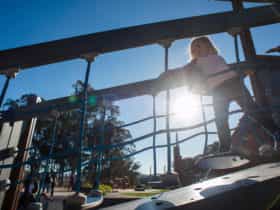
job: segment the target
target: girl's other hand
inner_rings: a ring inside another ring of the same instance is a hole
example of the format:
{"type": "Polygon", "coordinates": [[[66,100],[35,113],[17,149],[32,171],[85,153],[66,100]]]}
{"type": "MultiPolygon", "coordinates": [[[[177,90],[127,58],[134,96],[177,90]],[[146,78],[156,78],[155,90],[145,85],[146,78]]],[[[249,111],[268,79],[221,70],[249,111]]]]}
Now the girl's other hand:
{"type": "Polygon", "coordinates": [[[196,57],[195,59],[192,59],[189,63],[190,66],[196,65],[197,61],[196,57]]]}
{"type": "Polygon", "coordinates": [[[161,73],[159,77],[157,78],[160,80],[166,80],[170,78],[172,73],[171,71],[169,71],[161,73]]]}

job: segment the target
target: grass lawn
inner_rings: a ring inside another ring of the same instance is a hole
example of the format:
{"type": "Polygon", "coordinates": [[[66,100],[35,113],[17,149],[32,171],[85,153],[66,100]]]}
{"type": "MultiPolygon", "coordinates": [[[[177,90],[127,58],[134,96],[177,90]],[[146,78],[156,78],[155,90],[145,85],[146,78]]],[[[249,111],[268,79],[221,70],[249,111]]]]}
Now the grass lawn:
{"type": "Polygon", "coordinates": [[[122,192],[121,195],[136,197],[142,198],[147,197],[148,197],[159,194],[162,192],[165,192],[169,190],[163,189],[159,189],[159,190],[145,191],[140,191],[126,192],[122,192]]]}

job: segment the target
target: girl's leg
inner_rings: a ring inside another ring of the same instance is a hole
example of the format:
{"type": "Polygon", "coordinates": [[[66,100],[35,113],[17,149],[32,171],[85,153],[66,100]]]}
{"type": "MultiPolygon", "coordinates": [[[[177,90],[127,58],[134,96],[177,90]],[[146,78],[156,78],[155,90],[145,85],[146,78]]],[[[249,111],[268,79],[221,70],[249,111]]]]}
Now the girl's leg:
{"type": "Polygon", "coordinates": [[[228,98],[218,95],[214,94],[213,97],[213,106],[216,119],[216,125],[219,139],[220,143],[220,152],[225,152],[230,150],[231,140],[231,135],[228,122],[228,110],[229,104],[230,102],[228,98]]]}
{"type": "Polygon", "coordinates": [[[245,112],[256,120],[266,128],[273,132],[277,131],[278,129],[275,123],[273,122],[272,117],[272,113],[268,110],[259,110],[259,109],[258,105],[254,102],[249,92],[245,86],[242,87],[242,85],[237,83],[232,88],[234,91],[235,89],[234,94],[237,95],[241,95],[241,97],[236,97],[236,100],[239,105],[245,112]],[[240,92],[239,94],[237,93],[240,92]]]}
{"type": "Polygon", "coordinates": [[[251,112],[248,114],[252,116],[256,119],[259,120],[261,119],[260,115],[262,115],[257,112],[258,110],[258,106],[253,100],[247,88],[242,84],[240,84],[240,81],[236,80],[235,82],[231,82],[227,90],[228,94],[230,94],[233,98],[244,111],[251,112]]]}

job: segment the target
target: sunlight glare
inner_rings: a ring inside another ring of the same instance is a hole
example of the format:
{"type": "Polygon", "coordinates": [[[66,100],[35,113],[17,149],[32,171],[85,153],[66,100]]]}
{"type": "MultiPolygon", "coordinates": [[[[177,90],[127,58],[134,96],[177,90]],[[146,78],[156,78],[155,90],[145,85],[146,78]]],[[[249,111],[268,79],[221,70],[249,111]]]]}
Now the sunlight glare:
{"type": "Polygon", "coordinates": [[[179,121],[192,121],[199,115],[200,111],[200,106],[199,97],[190,93],[186,93],[182,95],[175,98],[174,103],[172,103],[171,108],[171,112],[175,114],[174,118],[179,121]]]}

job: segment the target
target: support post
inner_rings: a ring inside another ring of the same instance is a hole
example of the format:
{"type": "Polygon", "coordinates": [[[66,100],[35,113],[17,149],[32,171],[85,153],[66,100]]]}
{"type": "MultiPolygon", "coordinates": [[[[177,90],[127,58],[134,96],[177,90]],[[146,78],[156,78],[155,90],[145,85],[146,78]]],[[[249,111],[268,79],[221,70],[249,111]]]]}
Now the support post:
{"type": "Polygon", "coordinates": [[[51,114],[53,118],[54,122],[52,133],[51,145],[49,153],[48,158],[46,161],[46,164],[44,168],[44,173],[40,183],[39,189],[37,193],[36,200],[39,201],[42,190],[45,184],[47,172],[48,173],[50,172],[49,167],[50,163],[50,159],[53,154],[53,152],[56,140],[57,126],[58,120],[60,113],[55,110],[53,110],[51,114]]]}
{"type": "Polygon", "coordinates": [[[10,80],[11,78],[15,78],[16,75],[18,71],[18,69],[13,69],[9,70],[6,74],[6,78],[4,86],[1,93],[0,100],[0,107],[2,107],[3,101],[7,91],[7,89],[9,85],[10,80]]]}
{"type": "MultiPolygon", "coordinates": [[[[247,110],[246,101],[245,95],[245,91],[246,92],[243,79],[244,79],[244,75],[245,75],[243,71],[239,71],[241,70],[238,68],[237,69],[239,73],[239,78],[240,84],[242,88],[242,98],[244,106],[243,109],[246,114],[247,110]]],[[[237,64],[240,63],[239,45],[238,38],[239,33],[233,35],[234,41],[235,52],[236,62],[237,64]]]]}
{"type": "MultiPolygon", "coordinates": [[[[240,39],[241,41],[244,54],[246,60],[252,60],[256,58],[256,52],[254,44],[251,33],[249,29],[245,29],[240,32],[240,39]]],[[[250,74],[251,83],[252,87],[256,100],[257,103],[263,106],[266,105],[266,100],[264,92],[260,82],[256,74],[252,74],[251,76],[250,74]]],[[[233,0],[232,2],[233,10],[237,13],[243,10],[244,9],[243,5],[242,0],[233,0]]]]}
{"type": "Polygon", "coordinates": [[[102,171],[103,152],[103,147],[105,140],[104,142],[105,134],[105,126],[106,108],[106,102],[103,96],[102,101],[103,101],[102,104],[103,107],[101,115],[101,126],[100,130],[101,136],[100,140],[99,145],[101,145],[101,147],[98,152],[97,164],[95,165],[97,166],[96,169],[95,186],[95,189],[98,190],[99,188],[100,182],[100,178],[102,171]]]}
{"type": "Polygon", "coordinates": [[[208,142],[208,129],[206,121],[206,115],[203,102],[203,97],[204,96],[200,95],[200,103],[202,114],[203,121],[205,134],[205,138],[204,147],[203,154],[206,154],[207,150],[208,142]]]}
{"type": "Polygon", "coordinates": [[[11,77],[7,76],[6,77],[6,78],[4,86],[1,93],[0,100],[0,107],[2,107],[4,97],[5,97],[7,89],[8,88],[11,77]]]}
{"type": "MultiPolygon", "coordinates": [[[[170,127],[170,91],[171,90],[167,89],[166,94],[166,126],[167,134],[166,132],[167,144],[167,173],[170,174],[171,174],[171,146],[170,127]]],[[[160,41],[159,43],[164,49],[165,58],[164,63],[165,72],[169,71],[168,70],[168,63],[169,49],[172,43],[172,40],[162,40],[164,41],[160,41]]]]}
{"type": "Polygon", "coordinates": [[[82,151],[83,141],[85,133],[85,123],[87,108],[87,103],[88,95],[87,90],[89,77],[90,73],[91,65],[97,55],[97,53],[94,53],[90,54],[86,54],[81,57],[87,61],[87,65],[84,83],[83,93],[82,94],[81,111],[80,128],[80,132],[78,146],[78,159],[77,174],[76,181],[75,185],[76,185],[75,189],[78,193],[80,192],[81,182],[81,171],[82,163],[81,165],[82,159],[82,151]]]}
{"type": "Polygon", "coordinates": [[[153,96],[153,133],[154,131],[153,138],[153,167],[154,177],[158,176],[157,175],[157,163],[156,146],[156,135],[155,133],[157,129],[157,125],[156,112],[156,97],[154,93],[153,96]]]}

